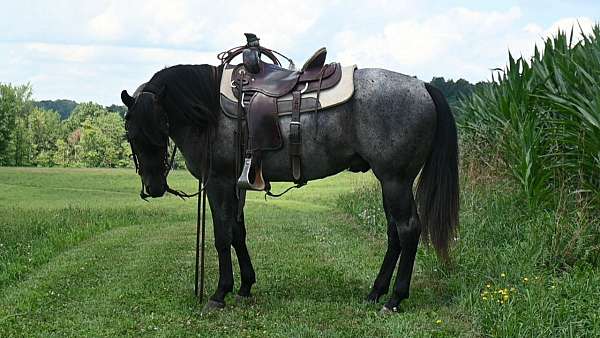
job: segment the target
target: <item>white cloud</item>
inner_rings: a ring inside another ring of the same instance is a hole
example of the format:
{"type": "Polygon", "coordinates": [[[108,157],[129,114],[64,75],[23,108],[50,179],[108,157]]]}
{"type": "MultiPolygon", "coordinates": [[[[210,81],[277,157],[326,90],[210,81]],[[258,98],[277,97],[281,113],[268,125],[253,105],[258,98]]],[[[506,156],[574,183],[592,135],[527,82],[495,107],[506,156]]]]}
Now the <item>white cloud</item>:
{"type": "Polygon", "coordinates": [[[476,11],[464,8],[453,8],[445,12],[420,19],[402,19],[388,22],[377,32],[365,32],[359,27],[338,33],[336,37],[338,53],[337,58],[348,64],[356,63],[361,67],[380,67],[396,70],[428,80],[433,76],[443,74],[455,78],[461,77],[473,81],[478,81],[489,77],[491,68],[504,66],[507,58],[508,50],[517,55],[532,56],[534,44],[541,42],[542,38],[556,33],[557,28],[569,28],[578,21],[589,33],[594,21],[585,17],[560,19],[546,28],[532,22],[519,29],[524,12],[518,7],[513,7],[503,11],[476,11]]]}
{"type": "Polygon", "coordinates": [[[488,77],[490,68],[501,67],[505,64],[508,48],[518,55],[531,56],[534,43],[541,43],[543,37],[553,34],[558,27],[568,29],[578,21],[587,32],[593,21],[584,10],[566,13],[556,12],[555,21],[542,21],[526,6],[509,8],[499,4],[492,7],[499,10],[472,9],[492,6],[474,2],[467,7],[451,8],[444,2],[435,0],[316,1],[310,0],[291,2],[280,0],[241,1],[145,0],[120,1],[116,0],[77,1],[71,0],[33,1],[10,1],[3,4],[0,19],[0,81],[18,83],[32,82],[37,98],[71,98],[82,101],[93,100],[107,104],[119,102],[118,94],[122,88],[133,89],[163,67],[183,63],[203,63],[218,64],[216,53],[244,43],[243,32],[253,32],[259,35],[262,44],[293,56],[299,65],[318,47],[327,46],[330,52],[329,59],[366,67],[383,67],[428,79],[435,75],[478,81],[488,77]]]}
{"type": "Polygon", "coordinates": [[[79,45],[36,43],[20,44],[0,45],[9,51],[4,54],[0,53],[0,67],[1,81],[12,78],[27,79],[16,83],[31,83],[34,89],[34,97],[39,98],[67,98],[79,101],[95,101],[106,104],[118,102],[121,89],[135,89],[138,85],[147,80],[157,71],[167,66],[181,64],[216,63],[216,52],[204,52],[168,48],[124,47],[105,45],[79,45]],[[6,57],[10,62],[5,62],[6,57]]]}
{"type": "Polygon", "coordinates": [[[27,50],[31,59],[43,61],[43,60],[50,61],[73,62],[77,63],[88,62],[94,57],[96,47],[91,46],[73,45],[42,43],[26,43],[23,47],[27,50]]]}
{"type": "MultiPolygon", "coordinates": [[[[594,21],[587,17],[570,17],[568,18],[562,18],[552,23],[545,28],[535,23],[528,23],[523,29],[514,31],[507,35],[507,39],[506,43],[512,54],[528,59],[533,56],[535,45],[541,50],[547,38],[555,36],[559,30],[570,34],[572,28],[574,29],[573,34],[573,42],[575,43],[583,39],[581,33],[588,34],[592,32],[594,21]]],[[[503,66],[501,64],[497,66],[503,66]]]]}
{"type": "Polygon", "coordinates": [[[133,41],[140,45],[165,45],[178,46],[196,43],[203,37],[202,32],[204,19],[194,7],[197,3],[181,0],[174,0],[167,2],[155,0],[137,1],[126,1],[110,0],[105,8],[92,18],[87,25],[88,32],[93,39],[115,43],[122,43],[126,41],[133,41]]]}
{"type": "Polygon", "coordinates": [[[456,59],[457,66],[462,70],[469,69],[468,64],[457,61],[457,55],[474,54],[472,58],[480,58],[484,50],[480,47],[481,43],[502,34],[502,30],[511,25],[521,17],[521,11],[517,6],[504,12],[482,12],[474,11],[464,8],[455,8],[445,13],[431,16],[421,20],[400,20],[387,23],[380,32],[370,36],[366,36],[357,31],[349,31],[341,32],[338,36],[341,51],[338,55],[341,60],[346,63],[357,63],[361,66],[376,66],[420,73],[422,68],[430,68],[431,64],[452,58],[456,59]]]}
{"type": "Polygon", "coordinates": [[[287,49],[291,47],[298,36],[312,29],[315,23],[327,6],[324,2],[314,0],[293,2],[279,0],[275,1],[244,1],[232,11],[227,12],[228,18],[222,27],[214,32],[220,41],[228,41],[239,44],[241,32],[256,32],[263,41],[268,41],[268,45],[276,49],[287,49]]]}
{"type": "Polygon", "coordinates": [[[118,102],[118,94],[122,88],[134,88],[163,67],[178,64],[218,63],[217,53],[227,48],[243,44],[243,32],[256,32],[268,46],[283,50],[294,47],[294,43],[299,37],[312,29],[326,6],[315,0],[291,3],[282,0],[230,3],[211,1],[174,0],[166,2],[162,0],[137,0],[133,1],[99,0],[92,3],[77,3],[67,0],[56,0],[52,5],[41,2],[36,5],[12,2],[0,16],[0,31],[8,33],[0,37],[0,81],[20,83],[30,82],[34,88],[34,95],[39,98],[70,98],[81,101],[94,100],[107,104],[118,102]],[[33,25],[23,25],[23,21],[15,21],[12,17],[25,19],[33,25]],[[10,17],[5,17],[5,13],[11,13],[10,17]]]}
{"type": "Polygon", "coordinates": [[[256,32],[272,46],[288,49],[299,35],[311,29],[326,6],[315,0],[292,2],[280,0],[262,1],[243,1],[236,4],[208,1],[172,0],[168,2],[161,0],[130,1],[108,0],[106,7],[92,18],[87,25],[87,30],[93,39],[118,43],[126,41],[135,41],[137,45],[150,46],[164,46],[206,48],[218,44],[224,46],[239,44],[244,32],[256,32]]]}
{"type": "Polygon", "coordinates": [[[105,11],[90,20],[88,26],[92,35],[102,40],[116,41],[123,37],[124,28],[121,23],[116,3],[111,3],[105,11]]]}
{"type": "Polygon", "coordinates": [[[580,40],[582,31],[585,34],[591,34],[594,23],[593,20],[587,17],[569,17],[567,18],[563,18],[553,23],[550,28],[545,31],[545,36],[551,36],[556,34],[559,29],[569,34],[572,28],[574,33],[574,39],[580,40]]]}

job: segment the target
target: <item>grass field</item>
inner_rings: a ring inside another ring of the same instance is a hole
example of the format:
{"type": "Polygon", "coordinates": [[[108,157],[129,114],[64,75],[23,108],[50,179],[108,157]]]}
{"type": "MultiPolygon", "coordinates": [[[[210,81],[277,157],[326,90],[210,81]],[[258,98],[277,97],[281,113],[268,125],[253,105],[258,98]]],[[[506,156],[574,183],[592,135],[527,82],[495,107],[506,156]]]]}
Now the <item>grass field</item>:
{"type": "MultiPolygon", "coordinates": [[[[258,278],[251,304],[236,304],[232,296],[225,310],[204,316],[199,313],[202,307],[193,296],[193,279],[196,200],[184,201],[171,197],[145,202],[138,199],[139,181],[133,170],[0,168],[0,336],[194,336],[432,336],[600,336],[600,274],[594,266],[580,265],[559,271],[542,264],[548,259],[538,229],[553,220],[542,217],[532,221],[519,212],[521,206],[503,181],[480,186],[465,185],[461,215],[462,229],[455,251],[455,265],[450,269],[441,268],[430,250],[419,249],[410,298],[402,304],[400,314],[378,316],[380,306],[362,302],[377,272],[385,249],[385,235],[374,206],[364,196],[371,196],[372,176],[346,173],[313,183],[278,200],[264,201],[261,194],[251,193],[246,208],[248,243],[258,278]]],[[[207,260],[208,294],[216,288],[217,264],[209,222],[207,260]]],[[[180,170],[170,175],[171,186],[193,192],[197,185],[190,175],[180,170]]]]}

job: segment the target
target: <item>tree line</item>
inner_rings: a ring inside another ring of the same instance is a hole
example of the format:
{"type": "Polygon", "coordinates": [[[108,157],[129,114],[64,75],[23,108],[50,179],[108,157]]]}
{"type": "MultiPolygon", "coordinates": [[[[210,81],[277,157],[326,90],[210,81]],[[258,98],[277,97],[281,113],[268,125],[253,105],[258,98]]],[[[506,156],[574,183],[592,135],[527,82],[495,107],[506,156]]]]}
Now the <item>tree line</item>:
{"type": "Polygon", "coordinates": [[[69,100],[45,101],[36,102],[32,100],[32,89],[30,85],[13,85],[0,83],[0,166],[53,166],[76,167],[123,167],[130,166],[130,148],[125,138],[123,111],[119,106],[104,107],[92,102],[78,104],[69,100]]]}
{"type": "Polygon", "coordinates": [[[430,84],[440,89],[445,96],[449,104],[453,109],[454,114],[460,113],[458,108],[460,100],[468,98],[475,90],[477,88],[484,85],[484,83],[480,82],[476,84],[473,84],[466,80],[461,78],[456,81],[452,79],[447,80],[443,77],[433,77],[430,84]]]}

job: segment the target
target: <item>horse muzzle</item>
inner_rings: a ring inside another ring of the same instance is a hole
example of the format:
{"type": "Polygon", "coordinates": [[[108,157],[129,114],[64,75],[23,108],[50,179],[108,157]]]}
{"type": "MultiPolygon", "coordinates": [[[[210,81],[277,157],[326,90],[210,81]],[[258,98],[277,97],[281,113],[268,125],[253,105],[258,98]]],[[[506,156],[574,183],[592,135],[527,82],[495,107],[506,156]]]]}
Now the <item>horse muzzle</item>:
{"type": "Polygon", "coordinates": [[[148,177],[143,177],[143,181],[146,192],[150,197],[155,198],[162,197],[167,190],[167,185],[166,180],[162,178],[148,177]]]}

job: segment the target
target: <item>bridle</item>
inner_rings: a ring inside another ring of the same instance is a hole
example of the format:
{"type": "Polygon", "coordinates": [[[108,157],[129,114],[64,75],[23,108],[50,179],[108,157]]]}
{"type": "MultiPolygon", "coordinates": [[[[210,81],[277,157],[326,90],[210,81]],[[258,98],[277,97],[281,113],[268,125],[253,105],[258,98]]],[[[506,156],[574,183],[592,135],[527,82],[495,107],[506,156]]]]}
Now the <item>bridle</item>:
{"type": "MultiPolygon", "coordinates": [[[[207,177],[202,177],[203,184],[199,191],[193,194],[188,194],[182,191],[173,189],[168,185],[167,178],[173,166],[177,149],[177,145],[173,144],[173,148],[169,160],[168,143],[165,147],[165,151],[163,159],[164,170],[162,174],[165,180],[166,188],[166,192],[170,193],[183,199],[197,196],[205,188],[207,181],[207,177]]],[[[131,157],[134,163],[136,173],[137,173],[142,177],[143,171],[143,167],[138,158],[139,157],[134,146],[131,138],[127,135],[127,140],[130,146],[132,152],[131,157]]],[[[205,143],[209,148],[207,152],[205,152],[205,159],[201,163],[208,163],[208,167],[209,171],[212,164],[212,145],[209,141],[208,132],[207,133],[207,142],[205,143]]],[[[142,178],[141,180],[141,185],[140,198],[147,202],[147,197],[152,197],[147,192],[142,178]]],[[[137,103],[137,99],[141,94],[146,93],[152,95],[155,100],[157,93],[143,89],[136,97],[136,101],[133,106],[137,103]]],[[[164,112],[164,119],[166,122],[166,129],[169,130],[169,124],[168,115],[164,112]]],[[[202,176],[208,176],[208,170],[202,170],[202,176]]],[[[168,142],[168,136],[165,142],[168,142]]],[[[147,87],[150,84],[146,84],[147,87]]]]}
{"type": "MultiPolygon", "coordinates": [[[[175,144],[171,153],[170,160],[168,160],[168,150],[165,159],[165,169],[162,175],[165,177],[165,181],[171,169],[173,168],[177,147],[175,144]]],[[[129,139],[129,141],[132,153],[131,157],[134,163],[136,171],[141,177],[143,170],[141,163],[138,159],[138,156],[133,147],[132,143],[129,139]]],[[[187,198],[196,196],[199,193],[191,194],[191,195],[184,192],[180,191],[170,188],[167,183],[166,191],[177,196],[181,198],[187,198]]],[[[148,197],[151,197],[146,191],[143,181],[141,181],[141,185],[140,198],[146,201],[148,197]]]]}

